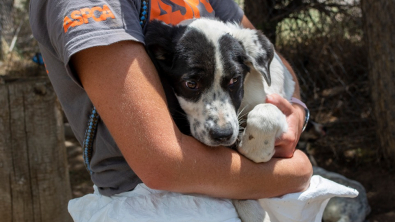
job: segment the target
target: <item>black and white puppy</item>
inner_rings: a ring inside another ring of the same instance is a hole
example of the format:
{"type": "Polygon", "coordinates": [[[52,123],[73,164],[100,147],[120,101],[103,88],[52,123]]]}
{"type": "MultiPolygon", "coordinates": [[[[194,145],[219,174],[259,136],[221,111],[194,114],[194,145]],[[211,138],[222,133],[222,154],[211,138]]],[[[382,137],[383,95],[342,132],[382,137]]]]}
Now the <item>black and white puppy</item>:
{"type": "MultiPolygon", "coordinates": [[[[274,143],[276,138],[286,131],[288,127],[285,116],[275,105],[265,104],[266,95],[276,93],[290,100],[294,90],[294,82],[291,75],[274,51],[273,45],[260,31],[243,28],[233,23],[224,23],[217,20],[207,19],[196,19],[180,25],[175,26],[167,25],[159,21],[153,21],[147,24],[145,32],[146,48],[158,71],[165,89],[170,111],[179,128],[183,133],[190,134],[203,143],[209,146],[231,146],[236,143],[237,150],[248,158],[256,162],[265,162],[271,159],[274,153],[274,143]]],[[[265,213],[256,200],[234,200],[233,202],[238,213],[243,222],[262,221],[265,217],[265,213]]]]}
{"type": "Polygon", "coordinates": [[[179,128],[186,134],[190,134],[203,143],[209,146],[231,146],[238,140],[237,147],[239,152],[255,162],[266,162],[274,155],[274,140],[287,130],[287,125],[284,114],[276,107],[270,104],[265,104],[266,95],[274,93],[281,95],[289,100],[294,92],[294,82],[290,74],[274,51],[272,43],[258,30],[245,29],[234,23],[224,23],[217,20],[203,18],[194,20],[175,26],[165,24],[159,21],[153,21],[147,24],[145,31],[146,48],[157,68],[166,92],[170,110],[179,128]]]}
{"type": "MultiPolygon", "coordinates": [[[[260,31],[243,28],[233,23],[226,23],[216,20],[203,18],[194,20],[175,26],[168,25],[158,21],[149,22],[145,30],[146,48],[158,71],[165,89],[170,111],[179,128],[183,133],[190,134],[203,143],[209,146],[231,146],[236,143],[237,150],[248,158],[256,162],[265,162],[271,159],[274,153],[274,140],[287,130],[287,123],[284,115],[276,106],[265,103],[266,95],[276,93],[290,100],[294,90],[294,82],[291,75],[274,51],[273,45],[260,31]]],[[[233,201],[240,218],[245,222],[254,221],[262,221],[264,214],[257,201],[233,201]]]]}

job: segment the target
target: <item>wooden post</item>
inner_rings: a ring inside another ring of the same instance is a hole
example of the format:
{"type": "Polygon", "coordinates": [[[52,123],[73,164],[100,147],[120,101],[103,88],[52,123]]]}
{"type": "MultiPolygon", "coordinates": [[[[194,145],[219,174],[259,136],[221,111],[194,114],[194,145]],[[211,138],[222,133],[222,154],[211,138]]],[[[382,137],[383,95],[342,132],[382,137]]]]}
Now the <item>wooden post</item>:
{"type": "Polygon", "coordinates": [[[71,196],[71,191],[67,165],[66,151],[64,143],[64,138],[62,118],[60,108],[50,82],[45,78],[36,78],[0,83],[0,221],[5,222],[54,222],[68,222],[72,220],[67,211],[67,204],[71,196]]]}

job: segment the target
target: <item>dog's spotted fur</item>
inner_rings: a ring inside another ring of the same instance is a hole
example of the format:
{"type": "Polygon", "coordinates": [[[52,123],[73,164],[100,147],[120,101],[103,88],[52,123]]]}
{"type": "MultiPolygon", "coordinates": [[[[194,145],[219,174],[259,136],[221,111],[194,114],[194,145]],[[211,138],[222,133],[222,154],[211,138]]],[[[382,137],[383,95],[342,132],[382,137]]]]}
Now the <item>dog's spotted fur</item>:
{"type": "Polygon", "coordinates": [[[252,66],[261,73],[270,85],[270,80],[268,67],[273,56],[273,49],[271,43],[262,35],[257,35],[255,31],[247,34],[243,32],[234,24],[225,24],[215,20],[199,19],[186,26],[169,26],[157,21],[152,22],[148,25],[146,33],[146,42],[148,51],[156,62],[159,71],[162,78],[170,79],[170,84],[182,109],[185,113],[188,121],[190,133],[200,141],[210,146],[216,146],[220,145],[229,146],[235,143],[239,133],[239,120],[237,114],[243,99],[244,92],[243,83],[252,66]],[[196,88],[188,88],[188,84],[196,85],[196,88]],[[257,47],[266,50],[256,50],[257,47]]]}

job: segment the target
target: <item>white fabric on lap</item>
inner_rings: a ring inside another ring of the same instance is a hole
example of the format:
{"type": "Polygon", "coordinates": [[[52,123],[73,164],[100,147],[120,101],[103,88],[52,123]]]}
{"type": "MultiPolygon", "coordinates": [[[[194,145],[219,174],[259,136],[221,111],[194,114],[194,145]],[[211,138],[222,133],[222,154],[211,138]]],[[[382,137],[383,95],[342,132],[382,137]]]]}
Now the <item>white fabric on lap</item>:
{"type": "MultiPolygon", "coordinates": [[[[95,192],[69,201],[68,209],[75,222],[146,222],[150,221],[193,222],[241,222],[231,200],[214,198],[202,195],[191,195],[150,189],[144,184],[139,184],[133,191],[122,193],[108,197],[99,194],[96,186],[94,186],[95,192]]],[[[322,216],[325,208],[331,197],[355,197],[359,194],[355,189],[349,188],[319,176],[315,175],[311,179],[309,188],[302,192],[289,194],[276,198],[269,198],[258,200],[267,213],[263,222],[321,222],[322,216]]]]}
{"type": "Polygon", "coordinates": [[[213,198],[202,195],[190,195],[164,191],[150,189],[144,184],[139,184],[134,190],[109,197],[100,195],[96,186],[94,186],[95,192],[69,201],[68,209],[72,217],[75,222],[143,222],[162,221],[183,222],[187,221],[196,222],[200,221],[209,222],[241,222],[231,201],[232,200],[213,198]]]}
{"type": "Polygon", "coordinates": [[[357,189],[350,188],[319,176],[315,175],[311,179],[309,188],[303,192],[287,194],[281,197],[260,199],[259,201],[261,205],[265,210],[270,219],[271,222],[321,222],[323,213],[328,202],[333,197],[356,197],[358,193],[357,189]]]}

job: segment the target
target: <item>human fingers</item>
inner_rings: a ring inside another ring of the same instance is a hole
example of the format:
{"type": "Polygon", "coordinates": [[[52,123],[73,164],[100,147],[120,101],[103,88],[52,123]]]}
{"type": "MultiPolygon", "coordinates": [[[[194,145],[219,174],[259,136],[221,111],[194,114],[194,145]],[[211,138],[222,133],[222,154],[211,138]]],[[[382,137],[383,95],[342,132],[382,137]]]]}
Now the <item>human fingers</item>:
{"type": "Polygon", "coordinates": [[[292,104],[282,97],[276,94],[273,94],[267,97],[267,102],[271,103],[276,106],[286,115],[286,119],[288,126],[287,132],[283,133],[275,142],[275,157],[279,157],[286,158],[292,157],[295,151],[298,140],[302,131],[303,123],[303,111],[298,105],[292,104]]]}
{"type": "Polygon", "coordinates": [[[267,96],[266,101],[268,103],[270,103],[274,105],[280,109],[286,116],[290,115],[292,113],[292,109],[293,109],[292,105],[289,101],[277,94],[272,94],[267,96]]]}

